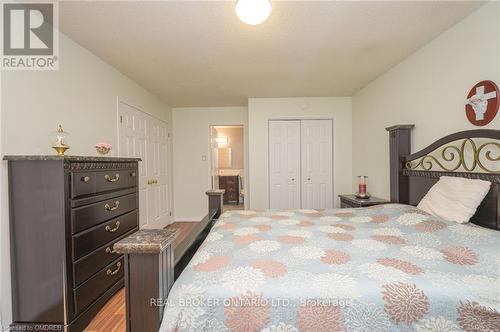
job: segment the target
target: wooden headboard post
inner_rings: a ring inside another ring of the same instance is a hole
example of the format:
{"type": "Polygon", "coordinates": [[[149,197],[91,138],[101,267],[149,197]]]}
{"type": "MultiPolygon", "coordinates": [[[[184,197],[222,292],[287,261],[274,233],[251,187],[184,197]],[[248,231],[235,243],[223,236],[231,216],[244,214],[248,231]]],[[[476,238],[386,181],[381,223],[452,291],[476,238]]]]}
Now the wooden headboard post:
{"type": "Polygon", "coordinates": [[[411,131],[414,126],[413,124],[404,124],[402,125],[394,125],[385,129],[389,132],[390,162],[390,198],[391,202],[408,204],[409,200],[408,191],[408,177],[402,175],[404,165],[403,158],[411,153],[411,131]]]}

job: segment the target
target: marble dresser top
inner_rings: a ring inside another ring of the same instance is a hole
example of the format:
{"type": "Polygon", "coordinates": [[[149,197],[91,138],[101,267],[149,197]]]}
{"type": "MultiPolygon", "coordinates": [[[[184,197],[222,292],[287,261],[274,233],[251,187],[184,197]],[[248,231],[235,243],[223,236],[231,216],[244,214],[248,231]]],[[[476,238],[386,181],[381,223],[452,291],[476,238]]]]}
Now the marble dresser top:
{"type": "Polygon", "coordinates": [[[62,156],[56,155],[7,155],[2,158],[5,160],[15,161],[28,160],[51,161],[63,160],[71,162],[120,162],[141,161],[141,158],[135,158],[113,157],[91,156],[80,156],[66,155],[62,156]]]}
{"type": "Polygon", "coordinates": [[[225,192],[225,190],[223,189],[211,189],[206,191],[206,195],[223,195],[225,192]]]}
{"type": "Polygon", "coordinates": [[[172,243],[174,239],[178,236],[179,230],[171,227],[170,229],[140,230],[121,240],[114,244],[113,248],[117,253],[124,254],[132,254],[130,253],[140,254],[159,253],[172,243]]]}

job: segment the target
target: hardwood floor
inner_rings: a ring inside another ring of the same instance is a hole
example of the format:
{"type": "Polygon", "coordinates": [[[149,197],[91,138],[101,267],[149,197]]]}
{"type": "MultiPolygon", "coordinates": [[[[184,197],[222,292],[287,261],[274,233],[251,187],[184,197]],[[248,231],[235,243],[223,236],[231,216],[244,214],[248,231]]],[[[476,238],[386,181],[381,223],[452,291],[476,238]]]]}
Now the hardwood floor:
{"type": "Polygon", "coordinates": [[[242,203],[238,204],[240,205],[232,204],[225,204],[223,207],[223,211],[238,210],[244,210],[244,204],[242,203]]]}
{"type": "MultiPolygon", "coordinates": [[[[126,331],[125,316],[125,290],[123,288],[112,297],[94,318],[84,331],[87,332],[122,332],[126,331]]],[[[177,222],[165,227],[168,228],[178,228],[181,232],[174,242],[174,251],[178,244],[182,242],[196,225],[196,222],[177,222]]]]}
{"type": "Polygon", "coordinates": [[[87,332],[122,332],[126,331],[125,318],[125,289],[122,289],[114,295],[99,312],[94,318],[84,331],[87,332]]]}
{"type": "Polygon", "coordinates": [[[188,235],[191,231],[197,224],[196,222],[176,222],[172,224],[167,226],[166,228],[177,228],[180,230],[180,234],[178,236],[174,241],[173,246],[174,250],[188,235]]]}

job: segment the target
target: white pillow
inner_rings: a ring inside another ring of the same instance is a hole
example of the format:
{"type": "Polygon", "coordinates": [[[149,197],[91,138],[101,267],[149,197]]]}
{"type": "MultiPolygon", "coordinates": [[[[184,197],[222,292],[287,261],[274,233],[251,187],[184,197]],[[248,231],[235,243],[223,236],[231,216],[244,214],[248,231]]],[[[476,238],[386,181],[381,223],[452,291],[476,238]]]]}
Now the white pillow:
{"type": "Polygon", "coordinates": [[[475,179],[468,179],[460,177],[456,177],[442,176],[437,183],[433,185],[417,206],[420,209],[430,214],[441,218],[448,221],[454,221],[460,223],[467,223],[475,213],[477,208],[489,191],[492,182],[475,179]]]}

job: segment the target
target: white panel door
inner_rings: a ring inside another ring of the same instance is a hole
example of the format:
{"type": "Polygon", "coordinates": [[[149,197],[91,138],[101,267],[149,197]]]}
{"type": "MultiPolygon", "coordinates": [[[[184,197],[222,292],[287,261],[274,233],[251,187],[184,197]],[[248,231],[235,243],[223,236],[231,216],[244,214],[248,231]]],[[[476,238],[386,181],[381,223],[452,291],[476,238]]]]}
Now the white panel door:
{"type": "Polygon", "coordinates": [[[148,218],[146,205],[148,193],[148,187],[147,183],[148,177],[147,171],[148,167],[149,159],[147,155],[147,114],[146,114],[127,104],[120,102],[119,107],[120,124],[119,131],[120,136],[119,145],[119,156],[123,157],[142,158],[138,165],[139,183],[139,219],[140,227],[143,228],[147,225],[148,218]]]}
{"type": "Polygon", "coordinates": [[[154,118],[134,107],[120,101],[119,106],[119,156],[126,157],[135,157],[143,159],[139,164],[139,220],[140,228],[163,228],[169,223],[168,166],[168,140],[167,125],[163,122],[154,118]]]}
{"type": "Polygon", "coordinates": [[[332,120],[301,120],[301,156],[302,160],[301,164],[302,190],[302,208],[307,209],[326,209],[333,208],[333,194],[332,171],[333,167],[332,136],[333,131],[332,124],[332,120]]]}
{"type": "Polygon", "coordinates": [[[269,121],[269,159],[270,209],[297,209],[301,207],[300,180],[300,121],[269,121]]]}
{"type": "Polygon", "coordinates": [[[162,228],[169,224],[168,178],[168,160],[167,156],[168,146],[168,134],[167,125],[161,121],[150,117],[148,124],[148,160],[148,176],[153,183],[149,184],[147,201],[148,215],[148,221],[145,228],[162,228]]]}

